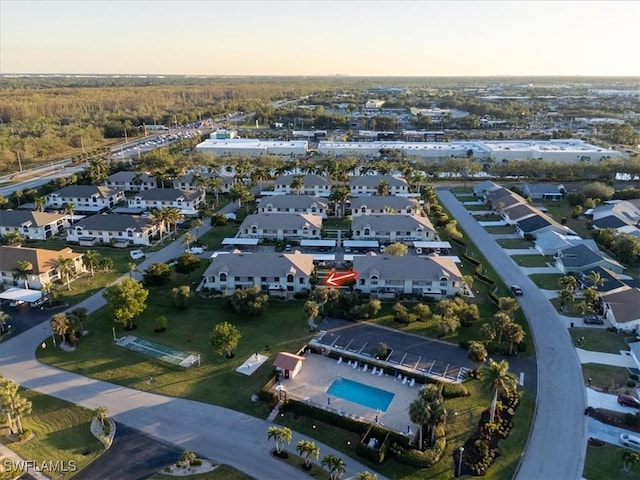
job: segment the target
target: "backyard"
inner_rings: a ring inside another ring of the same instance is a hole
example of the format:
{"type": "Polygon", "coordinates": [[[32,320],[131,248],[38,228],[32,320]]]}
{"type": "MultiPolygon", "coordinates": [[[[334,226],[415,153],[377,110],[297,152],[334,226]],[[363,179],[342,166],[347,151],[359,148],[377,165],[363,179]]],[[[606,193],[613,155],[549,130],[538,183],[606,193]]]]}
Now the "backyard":
{"type": "Polygon", "coordinates": [[[580,348],[585,350],[609,353],[618,354],[622,351],[628,351],[629,347],[626,341],[629,336],[629,334],[613,332],[600,328],[586,328],[576,327],[568,330],[575,344],[577,339],[582,339],[580,348]]]}
{"type": "Polygon", "coordinates": [[[583,377],[588,384],[588,379],[591,379],[591,387],[595,389],[607,392],[615,393],[619,391],[619,393],[627,393],[628,389],[625,385],[628,379],[630,374],[629,370],[623,367],[612,366],[599,364],[588,363],[582,365],[583,377]]]}

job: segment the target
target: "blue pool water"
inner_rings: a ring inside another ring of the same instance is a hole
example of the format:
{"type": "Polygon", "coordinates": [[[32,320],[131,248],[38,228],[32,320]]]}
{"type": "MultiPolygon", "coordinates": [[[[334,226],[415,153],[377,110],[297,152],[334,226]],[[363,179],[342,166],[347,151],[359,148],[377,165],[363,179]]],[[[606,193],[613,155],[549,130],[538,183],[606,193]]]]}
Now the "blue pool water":
{"type": "Polygon", "coordinates": [[[331,385],[327,391],[327,394],[374,409],[382,411],[386,411],[394,396],[393,393],[377,388],[339,377],[331,385]]]}

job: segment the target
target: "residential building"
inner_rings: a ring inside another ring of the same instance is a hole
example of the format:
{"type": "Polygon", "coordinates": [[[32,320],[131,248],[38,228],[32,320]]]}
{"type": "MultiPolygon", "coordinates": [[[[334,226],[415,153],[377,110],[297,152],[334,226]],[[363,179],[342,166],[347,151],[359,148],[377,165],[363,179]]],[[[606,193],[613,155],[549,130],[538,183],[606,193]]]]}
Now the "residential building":
{"type": "Polygon", "coordinates": [[[176,189],[171,189],[158,188],[136,193],[133,197],[128,199],[129,208],[138,207],[148,210],[168,208],[177,208],[181,215],[190,216],[194,216],[198,214],[198,209],[205,200],[205,194],[204,190],[187,191],[176,189]]]}
{"type": "Polygon", "coordinates": [[[586,211],[585,216],[591,219],[593,227],[601,229],[608,228],[619,229],[627,226],[631,226],[635,227],[640,226],[640,208],[636,207],[633,203],[626,201],[615,201],[586,211]]]}
{"type": "Polygon", "coordinates": [[[409,192],[408,182],[403,178],[390,175],[363,175],[359,176],[351,176],[349,180],[349,186],[352,197],[368,196],[373,195],[378,195],[378,187],[385,181],[389,188],[389,195],[407,195],[409,192]]]}
{"type": "Polygon", "coordinates": [[[239,228],[238,237],[245,238],[257,238],[269,240],[282,240],[319,239],[321,236],[322,224],[322,217],[310,214],[258,213],[246,217],[239,228]]]}
{"type": "Polygon", "coordinates": [[[233,185],[234,183],[234,176],[223,175],[207,172],[192,172],[177,178],[173,182],[173,188],[185,191],[205,190],[214,192],[213,181],[214,178],[218,178],[219,182],[218,193],[228,193],[233,185]]]}
{"type": "Polygon", "coordinates": [[[149,245],[154,237],[159,233],[157,225],[148,217],[114,214],[101,214],[87,217],[79,221],[67,230],[67,242],[78,242],[82,245],[93,245],[97,243],[115,244],[119,246],[140,245],[149,245]]]}
{"type": "Polygon", "coordinates": [[[499,184],[497,184],[492,181],[484,181],[473,186],[473,193],[475,197],[480,198],[484,198],[487,193],[502,188],[499,184]]]}
{"type": "Polygon", "coordinates": [[[350,199],[351,215],[354,217],[362,215],[389,214],[415,214],[419,212],[420,208],[418,202],[407,197],[393,196],[364,196],[350,199]]]}
{"type": "Polygon", "coordinates": [[[555,257],[555,263],[557,268],[564,274],[582,272],[589,272],[597,266],[603,267],[620,274],[625,269],[621,264],[614,260],[606,257],[599,250],[594,250],[583,244],[579,244],[564,249],[558,252],[555,257]]]}
{"type": "Polygon", "coordinates": [[[520,190],[525,198],[530,198],[534,200],[561,200],[566,193],[566,188],[561,184],[535,183],[527,183],[520,186],[520,190]]]}
{"type": "Polygon", "coordinates": [[[303,254],[297,251],[290,253],[242,253],[236,251],[230,254],[220,254],[211,259],[211,263],[203,275],[202,287],[229,293],[237,289],[246,289],[254,286],[274,296],[292,296],[295,292],[309,291],[311,287],[310,281],[314,270],[313,255],[303,254]]]}
{"type": "Polygon", "coordinates": [[[274,191],[283,194],[304,194],[314,196],[328,197],[331,192],[331,180],[327,177],[318,175],[308,174],[306,175],[301,175],[303,180],[303,186],[299,192],[291,187],[292,180],[299,175],[284,175],[276,178],[274,184],[275,184],[274,191]]]}
{"type": "Polygon", "coordinates": [[[353,268],[358,274],[355,288],[363,292],[380,295],[391,294],[395,296],[403,294],[431,297],[438,299],[454,295],[460,292],[463,286],[462,274],[453,260],[447,257],[435,256],[411,256],[393,257],[375,254],[374,252],[361,256],[353,256],[353,268]]]}
{"type": "Polygon", "coordinates": [[[12,231],[18,231],[24,238],[32,240],[45,240],[63,232],[70,224],[70,219],[68,215],[62,214],[21,210],[0,210],[0,236],[3,236],[12,231]]]}
{"type": "Polygon", "coordinates": [[[616,328],[627,331],[633,331],[637,332],[640,326],[640,288],[627,286],[607,294],[601,295],[604,317],[616,328]]]}
{"type": "Polygon", "coordinates": [[[400,214],[387,214],[385,215],[361,215],[353,217],[351,229],[353,240],[377,240],[382,243],[386,243],[412,241],[426,241],[438,239],[435,229],[428,218],[416,215],[400,214]]]}
{"type": "Polygon", "coordinates": [[[45,207],[48,209],[62,209],[67,204],[73,205],[74,212],[87,212],[94,213],[110,209],[114,207],[120,202],[125,201],[124,189],[116,189],[104,186],[86,185],[70,185],[45,196],[46,202],[45,207]]]}
{"type": "Polygon", "coordinates": [[[59,257],[72,259],[73,263],[73,271],[78,275],[86,270],[82,262],[83,254],[73,252],[71,248],[65,248],[59,251],[35,248],[31,248],[8,246],[0,246],[0,279],[2,284],[23,287],[40,290],[46,285],[58,282],[66,282],[66,279],[61,276],[56,267],[59,257]],[[15,269],[20,261],[30,262],[33,271],[27,275],[27,280],[16,278],[15,269]]]}
{"type": "Polygon", "coordinates": [[[567,235],[551,230],[537,235],[535,241],[535,248],[543,255],[555,255],[560,251],[569,247],[581,244],[588,246],[591,250],[598,250],[596,242],[590,239],[583,239],[576,235],[567,235]]]}
{"type": "Polygon", "coordinates": [[[277,195],[264,197],[260,200],[258,208],[258,213],[303,213],[317,215],[323,218],[327,218],[327,207],[328,203],[326,198],[307,195],[286,195],[277,195]]]}
{"type": "Polygon", "coordinates": [[[105,186],[114,189],[128,191],[126,192],[148,190],[153,188],[157,188],[157,178],[146,173],[130,171],[120,171],[108,176],[105,182],[105,186]]]}

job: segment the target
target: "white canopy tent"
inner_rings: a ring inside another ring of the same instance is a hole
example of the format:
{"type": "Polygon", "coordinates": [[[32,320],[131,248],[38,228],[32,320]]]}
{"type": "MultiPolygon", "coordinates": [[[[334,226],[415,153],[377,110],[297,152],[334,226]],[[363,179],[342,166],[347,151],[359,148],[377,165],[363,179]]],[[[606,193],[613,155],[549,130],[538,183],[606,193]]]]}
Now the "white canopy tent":
{"type": "Polygon", "coordinates": [[[0,293],[0,299],[4,300],[29,302],[30,303],[36,302],[41,299],[43,295],[41,291],[21,288],[14,287],[6,290],[0,293]]]}

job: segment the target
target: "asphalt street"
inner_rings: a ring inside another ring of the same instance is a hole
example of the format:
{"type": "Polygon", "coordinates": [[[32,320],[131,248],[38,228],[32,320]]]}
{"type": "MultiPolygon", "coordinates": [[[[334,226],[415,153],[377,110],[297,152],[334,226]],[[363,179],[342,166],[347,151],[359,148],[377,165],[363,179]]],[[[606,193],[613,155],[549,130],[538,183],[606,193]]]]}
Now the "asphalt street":
{"type": "Polygon", "coordinates": [[[586,394],[579,361],[568,333],[554,308],[537,287],[519,268],[467,211],[449,190],[438,189],[437,192],[441,202],[458,222],[461,227],[491,263],[506,284],[517,284],[523,288],[524,295],[518,298],[522,309],[528,320],[535,345],[537,357],[538,384],[535,415],[531,433],[515,478],[519,480],[564,480],[581,478],[584,464],[586,447],[586,428],[584,412],[586,405],[586,394]]]}

